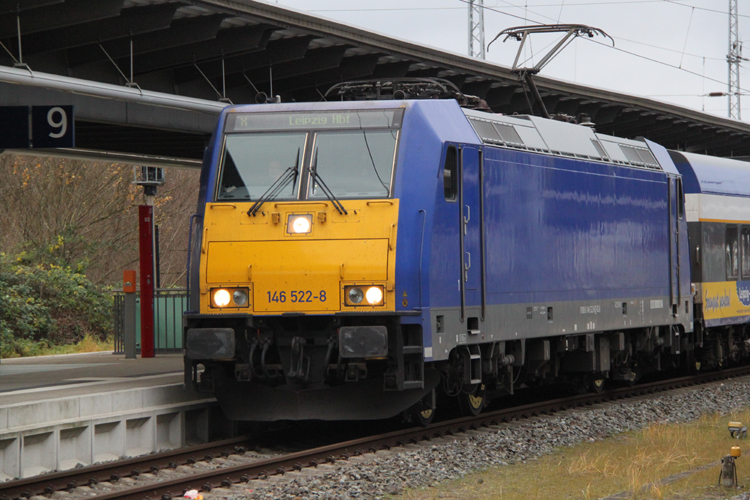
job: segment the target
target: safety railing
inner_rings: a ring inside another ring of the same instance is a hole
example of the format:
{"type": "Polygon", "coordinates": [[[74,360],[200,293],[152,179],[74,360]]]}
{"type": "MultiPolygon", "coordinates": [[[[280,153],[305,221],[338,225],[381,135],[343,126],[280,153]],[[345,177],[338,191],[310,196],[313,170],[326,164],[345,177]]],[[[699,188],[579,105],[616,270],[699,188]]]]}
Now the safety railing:
{"type": "MultiPolygon", "coordinates": [[[[182,319],[184,311],[188,309],[188,293],[186,289],[156,289],[154,297],[154,345],[156,353],[178,352],[182,350],[182,319]]],[[[120,290],[115,290],[113,310],[114,322],[114,352],[119,355],[125,352],[123,337],[124,327],[124,302],[125,294],[120,290]]],[[[136,352],[140,353],[140,293],[136,291],[136,316],[135,320],[136,332],[136,352]]]]}

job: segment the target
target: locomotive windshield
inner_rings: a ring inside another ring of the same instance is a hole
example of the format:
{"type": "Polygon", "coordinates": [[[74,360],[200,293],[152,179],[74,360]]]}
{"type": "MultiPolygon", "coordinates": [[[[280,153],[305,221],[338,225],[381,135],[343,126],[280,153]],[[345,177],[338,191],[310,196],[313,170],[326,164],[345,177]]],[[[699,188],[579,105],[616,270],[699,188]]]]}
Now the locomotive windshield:
{"type": "MultiPolygon", "coordinates": [[[[314,168],[336,197],[388,197],[390,193],[391,176],[393,168],[397,134],[397,130],[358,130],[360,131],[330,132],[317,133],[315,143],[314,168]]],[[[308,197],[314,199],[327,197],[316,181],[312,182],[308,189],[308,197]]]]}
{"type": "MultiPolygon", "coordinates": [[[[234,200],[256,200],[262,196],[275,181],[281,177],[287,169],[300,167],[304,153],[307,134],[298,132],[294,133],[265,133],[234,135],[227,136],[226,140],[222,172],[217,200],[223,201],[234,200]]],[[[301,175],[297,175],[278,193],[277,198],[283,199],[296,198],[301,175]]]]}
{"type": "Polygon", "coordinates": [[[281,200],[300,199],[323,199],[327,197],[320,184],[325,183],[335,198],[365,198],[390,196],[399,130],[403,121],[404,110],[399,108],[313,112],[228,113],[225,126],[225,145],[216,197],[217,201],[243,200],[256,201],[269,190],[269,197],[281,200]]]}

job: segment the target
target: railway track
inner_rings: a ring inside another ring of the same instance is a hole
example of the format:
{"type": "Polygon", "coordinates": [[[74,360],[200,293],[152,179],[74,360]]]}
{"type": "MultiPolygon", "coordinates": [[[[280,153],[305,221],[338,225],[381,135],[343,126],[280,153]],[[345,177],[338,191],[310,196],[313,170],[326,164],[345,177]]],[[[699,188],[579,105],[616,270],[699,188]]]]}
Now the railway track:
{"type": "MultiPolygon", "coordinates": [[[[646,395],[732,378],[750,375],[750,367],[740,367],[716,372],[608,390],[600,393],[584,394],[488,412],[475,417],[466,417],[435,423],[426,427],[405,429],[262,459],[243,464],[226,466],[173,478],[163,478],[144,484],[101,493],[91,492],[86,496],[98,500],[142,500],[146,498],[168,500],[182,496],[187,489],[196,489],[206,492],[216,488],[225,488],[328,463],[332,464],[352,457],[459,434],[508,422],[543,415],[550,415],[560,411],[646,395]]],[[[243,437],[141,457],[0,483],[0,500],[27,499],[37,495],[48,495],[61,490],[73,491],[80,486],[94,486],[105,481],[116,484],[126,477],[135,479],[145,472],[159,476],[159,472],[203,460],[210,462],[215,458],[241,454],[255,445],[249,438],[243,437]]]]}

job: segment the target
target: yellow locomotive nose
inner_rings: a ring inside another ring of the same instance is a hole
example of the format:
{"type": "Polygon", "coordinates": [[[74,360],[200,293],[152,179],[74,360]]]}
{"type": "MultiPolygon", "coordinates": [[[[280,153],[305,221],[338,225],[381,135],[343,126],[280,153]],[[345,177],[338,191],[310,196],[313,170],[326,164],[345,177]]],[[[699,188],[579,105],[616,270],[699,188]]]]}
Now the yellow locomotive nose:
{"type": "Polygon", "coordinates": [[[251,217],[237,204],[211,204],[206,212],[205,237],[205,265],[202,270],[205,313],[240,313],[268,315],[289,313],[322,314],[340,311],[395,311],[395,300],[391,297],[395,272],[396,231],[398,212],[398,199],[385,201],[346,200],[348,214],[341,214],[328,202],[275,202],[251,217]]]}

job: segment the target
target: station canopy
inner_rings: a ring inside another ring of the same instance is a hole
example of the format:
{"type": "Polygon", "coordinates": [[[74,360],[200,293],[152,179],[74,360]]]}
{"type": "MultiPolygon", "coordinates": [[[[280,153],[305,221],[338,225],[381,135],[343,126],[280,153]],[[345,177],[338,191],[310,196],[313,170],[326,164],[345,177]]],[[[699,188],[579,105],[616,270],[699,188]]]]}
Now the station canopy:
{"type": "MultiPolygon", "coordinates": [[[[519,78],[507,67],[377,34],[268,3],[248,0],[0,0],[0,105],[75,105],[75,151],[47,151],[43,154],[124,161],[135,163],[198,166],[220,110],[227,104],[254,103],[258,92],[280,96],[282,101],[319,101],[332,84],[350,80],[404,77],[441,77],[452,81],[462,92],[482,97],[495,113],[530,113],[519,78]]],[[[750,124],[648,99],[537,76],[535,80],[549,113],[573,115],[588,114],[599,132],[629,138],[643,136],[669,148],[722,156],[750,156],[750,124]]]]}

